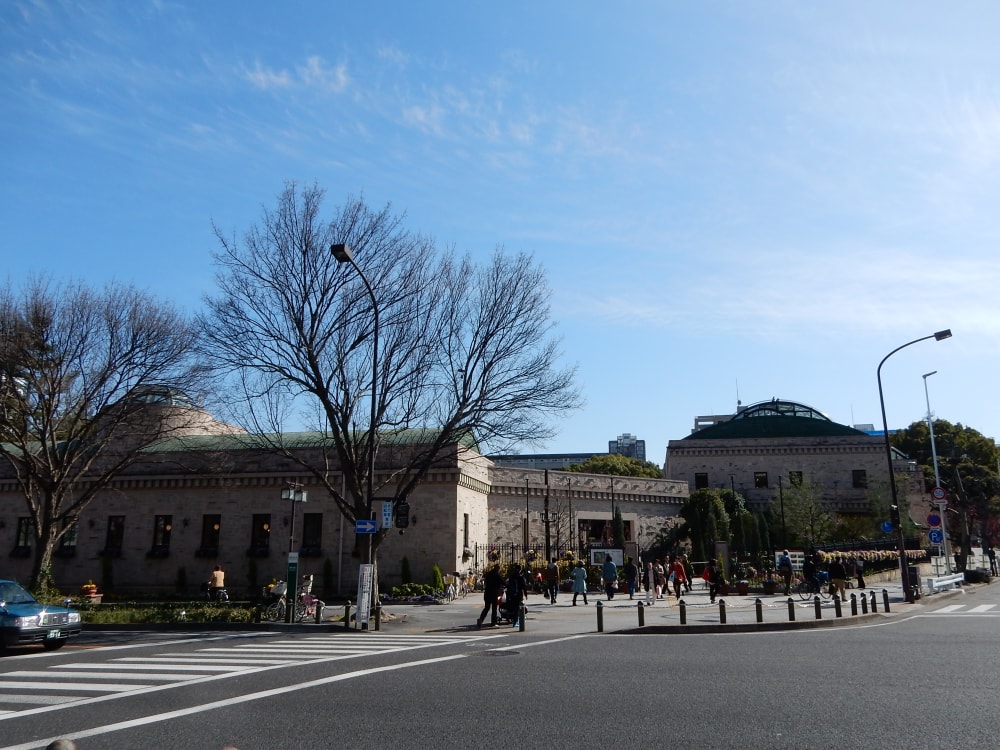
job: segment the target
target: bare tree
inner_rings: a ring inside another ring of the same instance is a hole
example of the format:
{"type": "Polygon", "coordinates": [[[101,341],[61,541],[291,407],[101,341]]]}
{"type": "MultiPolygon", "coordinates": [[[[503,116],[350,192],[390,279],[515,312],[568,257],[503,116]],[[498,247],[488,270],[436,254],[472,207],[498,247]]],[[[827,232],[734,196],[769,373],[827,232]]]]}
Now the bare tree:
{"type": "Polygon", "coordinates": [[[376,451],[379,463],[378,489],[390,486],[396,503],[406,499],[435,463],[455,455],[462,445],[503,449],[516,443],[541,441],[551,435],[551,419],[580,403],[572,382],[574,369],[558,367],[558,343],[552,334],[544,272],[526,255],[511,256],[499,248],[485,265],[438,250],[431,239],[405,230],[402,216],[392,214],[389,205],[377,212],[352,197],[325,222],[320,218],[324,191],[287,184],[274,211],[264,209],[261,223],[247,231],[240,242],[215,229],[222,248],[216,255],[219,294],[206,300],[207,310],[200,320],[206,354],[232,379],[242,409],[241,424],[271,441],[271,447],[296,461],[325,487],[347,520],[367,519],[372,508],[366,489],[371,451],[376,451]],[[374,441],[369,440],[373,348],[373,303],[355,270],[330,256],[333,243],[349,244],[375,298],[379,315],[374,441]],[[318,452],[293,451],[282,436],[295,413],[318,433],[318,452]],[[346,493],[333,478],[331,469],[345,472],[346,493]]]}
{"type": "Polygon", "coordinates": [[[9,284],[0,291],[0,410],[0,472],[14,477],[24,494],[35,540],[31,584],[34,588],[51,583],[50,567],[55,544],[75,527],[81,512],[123,469],[141,456],[143,450],[180,426],[178,420],[164,421],[153,407],[161,396],[185,392],[194,386],[200,371],[193,359],[196,339],[187,321],[176,310],[127,285],[111,284],[99,292],[77,283],[61,285],[45,279],[31,279],[19,293],[9,284]]]}

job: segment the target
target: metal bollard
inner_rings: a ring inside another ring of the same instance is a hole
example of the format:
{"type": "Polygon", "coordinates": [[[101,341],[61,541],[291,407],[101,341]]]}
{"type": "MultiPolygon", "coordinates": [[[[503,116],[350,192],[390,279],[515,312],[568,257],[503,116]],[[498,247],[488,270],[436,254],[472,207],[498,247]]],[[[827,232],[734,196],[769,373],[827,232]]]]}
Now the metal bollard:
{"type": "Polygon", "coordinates": [[[597,632],[603,632],[603,604],[600,600],[596,603],[597,623],[597,632]]]}
{"type": "Polygon", "coordinates": [[[868,614],[868,598],[863,592],[860,596],[861,609],[863,614],[868,614]]]}
{"type": "Polygon", "coordinates": [[[519,628],[519,632],[525,632],[526,624],[526,604],[522,601],[520,605],[518,614],[519,622],[518,624],[519,628]]]}
{"type": "Polygon", "coordinates": [[[254,609],[252,620],[255,623],[260,623],[262,618],[262,607],[259,603],[254,609]]]}
{"type": "Polygon", "coordinates": [[[322,616],[325,603],[319,600],[315,601],[315,623],[320,624],[322,620],[322,616]]]}
{"type": "Polygon", "coordinates": [[[835,596],[834,599],[835,617],[838,618],[842,617],[842,607],[841,600],[839,596],[835,596]]]}
{"type": "Polygon", "coordinates": [[[718,602],[719,606],[720,624],[726,624],[726,606],[724,600],[720,598],[718,602]]]}
{"type": "Polygon", "coordinates": [[[822,617],[821,612],[821,601],[818,595],[814,597],[814,603],[815,619],[819,620],[822,617]]]}
{"type": "Polygon", "coordinates": [[[642,601],[640,601],[637,606],[638,616],[638,627],[644,627],[645,624],[644,619],[644,606],[642,601]]]}
{"type": "Polygon", "coordinates": [[[763,623],[763,616],[762,601],[758,597],[755,601],[756,619],[757,623],[763,623]]]}
{"type": "Polygon", "coordinates": [[[350,629],[351,625],[350,623],[351,619],[351,601],[348,599],[345,605],[344,621],[344,625],[345,629],[350,629]]]}
{"type": "MultiPolygon", "coordinates": [[[[374,631],[380,631],[382,608],[380,602],[376,602],[374,609],[374,631]]],[[[317,615],[317,622],[319,622],[319,619],[317,615]]]]}
{"type": "Polygon", "coordinates": [[[870,602],[871,606],[871,610],[873,614],[877,613],[877,601],[875,591],[871,591],[871,598],[870,602]]]}
{"type": "Polygon", "coordinates": [[[856,594],[852,593],[850,598],[851,606],[851,616],[857,616],[858,612],[858,605],[857,598],[856,594]]]}
{"type": "Polygon", "coordinates": [[[680,620],[680,625],[686,625],[686,604],[682,598],[678,603],[680,620]]]}
{"type": "Polygon", "coordinates": [[[882,592],[883,596],[883,600],[884,610],[886,613],[890,612],[889,602],[889,598],[887,590],[883,588],[882,592]]]}
{"type": "Polygon", "coordinates": [[[794,603],[792,598],[790,596],[787,600],[788,615],[789,621],[795,621],[794,603]]]}

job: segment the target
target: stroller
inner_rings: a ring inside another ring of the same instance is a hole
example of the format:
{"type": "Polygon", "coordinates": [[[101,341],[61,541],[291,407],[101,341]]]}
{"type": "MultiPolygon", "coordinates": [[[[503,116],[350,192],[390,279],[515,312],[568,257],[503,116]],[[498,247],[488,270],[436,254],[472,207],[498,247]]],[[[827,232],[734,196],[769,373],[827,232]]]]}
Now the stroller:
{"type": "MultiPolygon", "coordinates": [[[[509,601],[505,590],[498,597],[498,623],[513,625],[518,622],[519,614],[513,600],[509,601]]],[[[525,603],[523,612],[527,614],[528,610],[525,603]]]]}

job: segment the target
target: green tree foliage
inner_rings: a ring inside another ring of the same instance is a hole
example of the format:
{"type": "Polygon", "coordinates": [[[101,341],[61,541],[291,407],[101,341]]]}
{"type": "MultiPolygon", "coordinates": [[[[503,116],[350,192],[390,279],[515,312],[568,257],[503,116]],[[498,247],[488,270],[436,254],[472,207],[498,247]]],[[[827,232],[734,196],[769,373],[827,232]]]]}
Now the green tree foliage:
{"type": "Polygon", "coordinates": [[[606,475],[657,478],[663,478],[662,470],[654,463],[616,454],[599,454],[593,456],[580,464],[575,464],[568,467],[566,471],[606,475]]]}
{"type": "MultiPolygon", "coordinates": [[[[973,543],[973,534],[979,537],[983,545],[1000,543],[997,519],[1000,512],[1000,486],[997,473],[998,450],[994,442],[973,428],[937,419],[933,423],[941,486],[948,492],[948,508],[955,513],[948,518],[948,528],[950,540],[957,552],[959,569],[964,569],[968,552],[973,543]]],[[[927,489],[933,485],[934,477],[930,429],[926,421],[919,421],[896,433],[891,439],[893,445],[921,465],[927,489]]]]}
{"type": "Polygon", "coordinates": [[[682,507],[679,514],[684,520],[678,533],[681,538],[688,538],[691,543],[692,560],[708,560],[714,555],[714,543],[719,540],[728,541],[730,536],[730,521],[721,492],[713,489],[700,489],[692,492],[682,507]]]}
{"type": "Polygon", "coordinates": [[[783,491],[784,518],[789,538],[788,544],[808,548],[830,541],[835,523],[834,515],[826,510],[821,499],[821,489],[806,483],[786,487],[783,491]]]}

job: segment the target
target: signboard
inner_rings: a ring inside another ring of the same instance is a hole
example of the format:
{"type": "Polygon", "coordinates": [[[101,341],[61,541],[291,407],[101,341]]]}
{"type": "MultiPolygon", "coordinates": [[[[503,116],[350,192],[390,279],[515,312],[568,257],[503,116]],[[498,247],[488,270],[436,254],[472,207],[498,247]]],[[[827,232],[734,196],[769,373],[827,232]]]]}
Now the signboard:
{"type": "Polygon", "coordinates": [[[375,534],[377,530],[377,524],[375,520],[361,519],[357,519],[355,522],[355,534],[375,534]]]}
{"type": "MultiPolygon", "coordinates": [[[[355,629],[360,625],[361,629],[367,630],[371,611],[371,606],[374,564],[363,564],[359,566],[359,572],[355,629]]],[[[374,521],[368,522],[374,525],[374,521]]]]}
{"type": "Polygon", "coordinates": [[[931,492],[932,497],[937,501],[941,501],[946,498],[947,494],[944,488],[940,487],[934,487],[931,492]]]}
{"type": "Polygon", "coordinates": [[[943,541],[944,537],[942,530],[936,528],[931,530],[928,534],[928,538],[931,543],[940,545],[943,541]]]}
{"type": "Polygon", "coordinates": [[[393,501],[382,501],[382,518],[381,525],[383,529],[388,529],[392,527],[393,523],[393,501]]]}
{"type": "Polygon", "coordinates": [[[881,525],[881,530],[885,533],[890,533],[893,531],[894,527],[891,521],[884,521],[881,525]]]}
{"type": "Polygon", "coordinates": [[[290,604],[286,608],[286,623],[292,623],[292,614],[295,608],[294,603],[296,600],[298,585],[298,576],[299,552],[288,552],[286,587],[286,599],[290,604]]]}
{"type": "Polygon", "coordinates": [[[618,548],[594,548],[590,549],[591,557],[590,565],[594,566],[600,566],[604,564],[608,555],[610,554],[613,562],[620,568],[624,563],[624,553],[622,549],[618,548]]]}
{"type": "Polygon", "coordinates": [[[927,524],[932,527],[936,527],[941,525],[941,516],[936,513],[930,513],[927,517],[927,524]]]}

